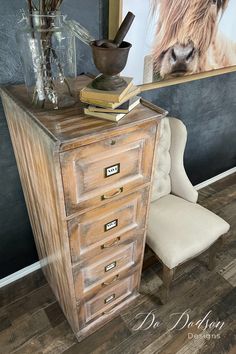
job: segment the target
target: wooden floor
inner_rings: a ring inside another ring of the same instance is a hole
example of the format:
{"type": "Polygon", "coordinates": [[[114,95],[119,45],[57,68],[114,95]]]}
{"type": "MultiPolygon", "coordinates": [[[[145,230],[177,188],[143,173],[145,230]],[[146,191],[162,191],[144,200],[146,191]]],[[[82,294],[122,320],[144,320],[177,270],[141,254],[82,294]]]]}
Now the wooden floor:
{"type": "Polygon", "coordinates": [[[103,328],[80,343],[77,342],[56,301],[48,285],[39,271],[11,286],[0,289],[0,353],[4,354],[13,353],[23,354],[32,353],[61,353],[72,354],[101,353],[127,354],[136,353],[150,354],[154,353],[169,354],[236,354],[236,204],[236,173],[201,190],[198,202],[221,216],[231,224],[228,240],[219,254],[216,271],[209,272],[206,267],[206,255],[202,255],[197,259],[181,267],[177,272],[172,291],[172,299],[167,305],[162,306],[158,298],[158,291],[161,281],[159,277],[160,271],[160,265],[154,264],[143,271],[141,287],[141,295],[128,310],[121,312],[119,316],[103,328]],[[171,330],[179,315],[172,315],[176,313],[181,314],[187,310],[189,311],[189,321],[196,321],[202,319],[210,311],[209,317],[210,321],[220,321],[225,323],[221,329],[209,328],[204,332],[196,326],[182,329],[178,328],[171,330]],[[156,328],[137,330],[144,317],[140,317],[142,313],[151,312],[155,315],[156,328]],[[194,339],[189,337],[195,335],[194,339]]]}

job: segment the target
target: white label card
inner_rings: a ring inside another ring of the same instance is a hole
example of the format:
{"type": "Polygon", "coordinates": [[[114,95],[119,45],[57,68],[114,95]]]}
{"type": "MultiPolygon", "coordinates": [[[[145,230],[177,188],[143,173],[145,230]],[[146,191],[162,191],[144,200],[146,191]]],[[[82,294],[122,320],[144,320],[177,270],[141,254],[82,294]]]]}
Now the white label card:
{"type": "Polygon", "coordinates": [[[114,300],[115,298],[115,294],[113,294],[109,296],[104,300],[105,305],[106,304],[114,300]]]}
{"type": "Polygon", "coordinates": [[[111,270],[116,267],[116,262],[115,261],[105,267],[105,272],[107,272],[111,270]]]}
{"type": "Polygon", "coordinates": [[[105,232],[106,232],[118,226],[118,219],[114,219],[116,220],[113,220],[108,223],[104,225],[104,228],[105,232]]]}
{"type": "Polygon", "coordinates": [[[118,164],[110,166],[105,168],[105,178],[112,176],[116,174],[120,173],[120,163],[118,163],[118,164]]]}

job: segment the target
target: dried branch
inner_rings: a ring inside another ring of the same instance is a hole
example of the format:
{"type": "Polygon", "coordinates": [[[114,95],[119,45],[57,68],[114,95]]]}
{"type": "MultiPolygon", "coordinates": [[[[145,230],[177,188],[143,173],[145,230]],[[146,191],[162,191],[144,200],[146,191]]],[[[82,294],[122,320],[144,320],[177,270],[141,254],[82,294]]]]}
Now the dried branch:
{"type": "MultiPolygon", "coordinates": [[[[45,104],[45,100],[47,99],[57,107],[58,103],[57,102],[58,98],[52,74],[52,69],[51,56],[53,56],[55,62],[58,68],[60,76],[60,80],[62,80],[67,88],[69,95],[73,96],[72,95],[69,84],[66,78],[64,77],[63,68],[60,63],[56,52],[52,47],[51,39],[52,35],[51,28],[53,19],[48,15],[53,12],[58,11],[63,1],[63,0],[37,0],[37,6],[35,6],[35,0],[27,0],[28,6],[28,10],[30,15],[30,25],[32,29],[32,39],[35,39],[34,29],[33,12],[38,11],[41,17],[42,15],[43,17],[40,22],[41,28],[45,30],[40,32],[40,44],[43,54],[43,59],[41,64],[39,64],[35,73],[36,77],[36,83],[33,95],[33,100],[32,102],[37,104],[40,103],[42,108],[43,108],[45,104]],[[44,66],[42,63],[46,63],[44,66]]],[[[32,46],[34,45],[34,41],[32,41],[32,46]]],[[[37,48],[37,45],[34,46],[37,48]]]]}
{"type": "Polygon", "coordinates": [[[40,13],[41,15],[45,14],[46,11],[45,0],[41,0],[40,3],[40,13]]]}
{"type": "Polygon", "coordinates": [[[33,10],[32,0],[27,0],[28,4],[29,13],[31,14],[33,10]]]}
{"type": "Polygon", "coordinates": [[[38,10],[36,6],[33,1],[31,1],[32,5],[34,11],[37,11],[38,10]]]}
{"type": "Polygon", "coordinates": [[[63,1],[64,0],[38,0],[38,5],[36,6],[33,0],[27,0],[29,13],[32,14],[33,11],[39,11],[41,15],[45,15],[49,12],[51,12],[58,11],[63,1]]]}
{"type": "Polygon", "coordinates": [[[58,10],[60,7],[63,1],[64,0],[58,0],[57,4],[56,5],[55,10],[58,10]]]}

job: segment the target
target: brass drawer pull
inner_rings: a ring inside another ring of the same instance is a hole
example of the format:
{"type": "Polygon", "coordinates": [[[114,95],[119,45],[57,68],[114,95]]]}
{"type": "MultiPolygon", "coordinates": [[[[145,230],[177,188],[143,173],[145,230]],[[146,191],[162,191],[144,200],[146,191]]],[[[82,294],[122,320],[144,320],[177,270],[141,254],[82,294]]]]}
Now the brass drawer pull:
{"type": "Polygon", "coordinates": [[[119,188],[114,194],[110,195],[104,195],[100,198],[103,200],[109,199],[113,198],[117,196],[121,193],[123,192],[123,187],[119,188]]]}
{"type": "Polygon", "coordinates": [[[101,248],[102,249],[110,248],[116,245],[120,241],[120,237],[117,237],[117,239],[111,243],[107,243],[102,245],[101,248]]]}
{"type": "Polygon", "coordinates": [[[102,283],[102,287],[107,286],[115,282],[115,280],[116,282],[119,277],[119,274],[118,274],[109,282],[104,282],[102,283]]]}

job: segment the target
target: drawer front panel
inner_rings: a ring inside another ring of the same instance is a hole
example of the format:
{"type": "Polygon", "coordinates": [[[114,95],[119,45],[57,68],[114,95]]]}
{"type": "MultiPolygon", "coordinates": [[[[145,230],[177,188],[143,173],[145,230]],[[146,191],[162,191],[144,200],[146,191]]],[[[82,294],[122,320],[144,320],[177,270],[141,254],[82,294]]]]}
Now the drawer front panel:
{"type": "Polygon", "coordinates": [[[92,291],[98,291],[106,285],[116,281],[118,279],[126,272],[132,272],[140,263],[143,250],[144,236],[140,234],[139,237],[128,240],[118,246],[115,246],[112,252],[109,250],[104,250],[103,254],[86,259],[73,268],[75,291],[77,299],[84,297],[84,295],[92,291]]]}
{"type": "Polygon", "coordinates": [[[108,314],[114,306],[122,301],[131,294],[137,286],[138,280],[137,282],[138,275],[135,273],[119,281],[113,286],[108,289],[104,289],[104,290],[85,302],[84,306],[85,312],[85,322],[89,322],[95,318],[99,315],[108,314]]]}
{"type": "Polygon", "coordinates": [[[66,152],[60,154],[67,215],[72,214],[77,211],[88,208],[116,196],[145,183],[150,182],[153,156],[153,149],[156,131],[156,125],[152,122],[140,127],[129,133],[117,136],[112,139],[108,139],[86,146],[66,152]]]}
{"type": "Polygon", "coordinates": [[[122,269],[130,267],[134,265],[135,257],[135,251],[136,243],[132,242],[126,246],[121,248],[118,252],[111,255],[105,259],[102,257],[100,260],[85,268],[83,270],[84,289],[87,289],[92,286],[97,282],[100,282],[107,277],[111,276],[112,274],[120,272],[122,269]]]}
{"type": "Polygon", "coordinates": [[[122,235],[132,230],[139,229],[143,229],[145,226],[148,198],[148,187],[142,190],[110,203],[82,215],[69,221],[68,224],[70,244],[72,263],[79,262],[80,256],[96,247],[98,248],[98,252],[105,248],[111,248],[122,240],[122,235]]]}

